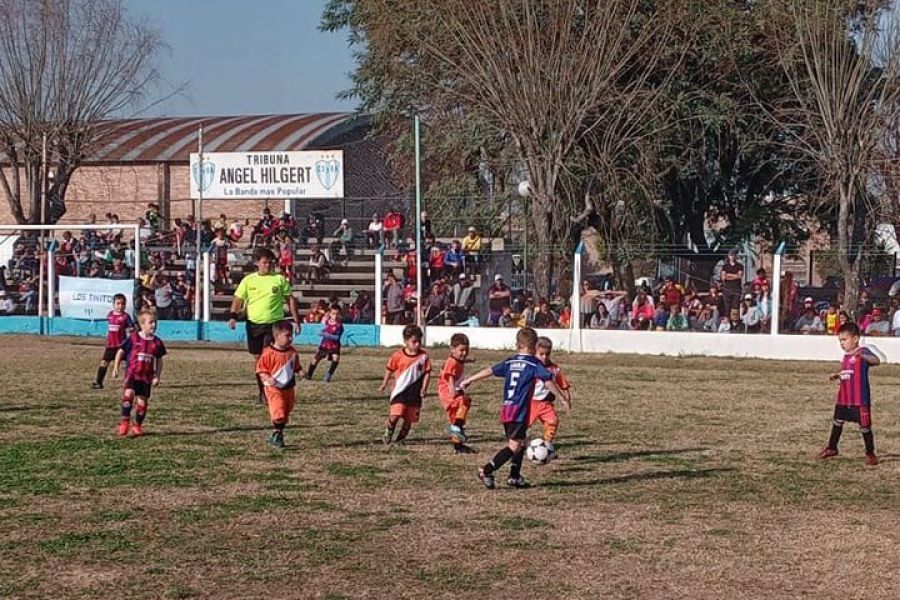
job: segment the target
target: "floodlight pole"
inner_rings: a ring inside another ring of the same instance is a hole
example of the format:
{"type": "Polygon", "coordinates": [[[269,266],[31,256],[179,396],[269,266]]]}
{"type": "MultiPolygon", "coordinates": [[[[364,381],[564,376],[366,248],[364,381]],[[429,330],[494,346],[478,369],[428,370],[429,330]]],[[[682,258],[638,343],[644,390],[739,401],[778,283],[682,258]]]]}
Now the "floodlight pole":
{"type": "MultiPolygon", "coordinates": [[[[37,312],[39,318],[42,314],[44,303],[45,255],[45,234],[42,228],[39,237],[39,261],[38,301],[37,312]]],[[[46,132],[42,134],[42,150],[41,173],[40,183],[41,187],[40,225],[44,225],[46,221],[46,186],[45,182],[46,176],[47,150],[47,138],[46,132]]],[[[18,168],[16,164],[14,168],[18,168]]],[[[32,184],[31,189],[34,189],[32,184]]]]}
{"type": "Polygon", "coordinates": [[[194,320],[201,321],[201,298],[203,275],[202,276],[201,245],[202,223],[202,206],[204,175],[203,164],[203,126],[201,122],[199,127],[198,140],[198,169],[199,174],[198,195],[196,210],[195,255],[195,275],[194,298],[194,320]]]}
{"type": "Polygon", "coordinates": [[[421,190],[421,158],[420,147],[421,143],[420,132],[420,119],[418,115],[414,115],[414,122],[415,152],[415,173],[416,217],[415,221],[416,225],[416,289],[417,293],[416,298],[416,322],[419,327],[424,327],[424,321],[422,313],[422,300],[424,291],[422,288],[422,255],[421,190]]]}

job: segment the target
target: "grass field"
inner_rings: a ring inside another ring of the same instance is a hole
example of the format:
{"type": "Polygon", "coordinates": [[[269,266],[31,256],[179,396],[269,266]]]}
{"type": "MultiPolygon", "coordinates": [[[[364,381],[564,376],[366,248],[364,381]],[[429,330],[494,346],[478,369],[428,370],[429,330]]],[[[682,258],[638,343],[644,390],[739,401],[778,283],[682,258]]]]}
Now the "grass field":
{"type": "MultiPolygon", "coordinates": [[[[162,385],[154,392],[144,438],[117,440],[118,381],[97,392],[88,388],[102,349],[93,341],[2,336],[0,352],[0,598],[510,598],[713,599],[766,598],[867,599],[900,597],[900,368],[887,366],[873,370],[876,442],[883,464],[866,468],[856,425],[845,427],[841,457],[823,464],[811,458],[826,440],[835,387],[826,378],[836,364],[597,355],[559,356],[574,385],[574,411],[562,419],[559,460],[542,467],[525,465],[532,489],[486,491],[473,474],[502,444],[497,418],[498,381],[478,383],[469,428],[479,455],[455,456],[444,439],[444,416],[433,392],[407,447],[386,449],[378,441],[388,403],[377,391],[387,350],[349,350],[333,384],[301,382],[299,403],[284,452],[268,448],[266,413],[253,400],[256,392],[247,355],[240,348],[171,346],[162,385]]],[[[501,357],[499,353],[475,351],[471,372],[501,357]]],[[[431,352],[438,367],[448,351],[438,347],[431,352]]]]}

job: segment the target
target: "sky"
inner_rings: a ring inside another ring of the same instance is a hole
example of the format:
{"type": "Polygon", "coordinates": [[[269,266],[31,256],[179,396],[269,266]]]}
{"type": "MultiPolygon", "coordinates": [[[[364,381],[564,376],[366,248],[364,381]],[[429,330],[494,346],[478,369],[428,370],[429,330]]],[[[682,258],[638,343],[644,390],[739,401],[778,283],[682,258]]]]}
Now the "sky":
{"type": "Polygon", "coordinates": [[[183,84],[185,91],[144,112],[139,116],[218,116],[352,111],[356,103],[335,98],[338,92],[349,88],[354,62],[345,34],[322,33],[317,29],[326,0],[123,0],[133,18],[146,18],[160,30],[169,48],[160,55],[158,66],[163,80],[159,92],[162,97],[183,84]]]}

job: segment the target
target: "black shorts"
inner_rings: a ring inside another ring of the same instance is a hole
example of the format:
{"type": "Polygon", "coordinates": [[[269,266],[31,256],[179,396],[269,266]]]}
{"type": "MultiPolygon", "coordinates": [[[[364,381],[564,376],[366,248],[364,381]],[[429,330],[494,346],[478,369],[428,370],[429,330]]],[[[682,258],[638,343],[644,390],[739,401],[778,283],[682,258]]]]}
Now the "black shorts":
{"type": "Polygon", "coordinates": [[[526,440],[528,426],[527,422],[519,422],[505,423],[503,424],[506,438],[513,440],[526,440]]]}
{"type": "Polygon", "coordinates": [[[319,348],[315,356],[315,361],[317,362],[327,358],[332,361],[333,361],[340,356],[340,349],[332,350],[326,350],[319,348]]]}
{"type": "Polygon", "coordinates": [[[871,406],[857,406],[835,405],[834,419],[840,421],[846,421],[858,423],[861,428],[870,428],[872,424],[871,406]]]}
{"type": "Polygon", "coordinates": [[[120,347],[106,347],[103,354],[102,361],[109,363],[114,361],[117,353],[120,347]]]}
{"type": "Polygon", "coordinates": [[[257,356],[261,355],[264,348],[272,342],[271,329],[272,331],[272,324],[259,324],[248,321],[246,323],[246,335],[248,352],[257,356]]]}
{"type": "Polygon", "coordinates": [[[129,389],[133,390],[136,397],[142,397],[148,399],[150,398],[152,387],[150,383],[146,382],[131,380],[126,380],[124,385],[125,389],[129,389]]]}

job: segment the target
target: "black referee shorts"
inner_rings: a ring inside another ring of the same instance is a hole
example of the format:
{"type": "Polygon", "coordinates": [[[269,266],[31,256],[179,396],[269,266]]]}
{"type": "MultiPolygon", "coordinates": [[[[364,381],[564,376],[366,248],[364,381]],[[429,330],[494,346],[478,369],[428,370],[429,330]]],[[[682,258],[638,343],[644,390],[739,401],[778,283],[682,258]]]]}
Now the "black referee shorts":
{"type": "Polygon", "coordinates": [[[272,324],[259,324],[248,321],[246,323],[246,335],[248,352],[257,356],[261,355],[264,348],[271,343],[273,339],[271,334],[272,324]]]}

